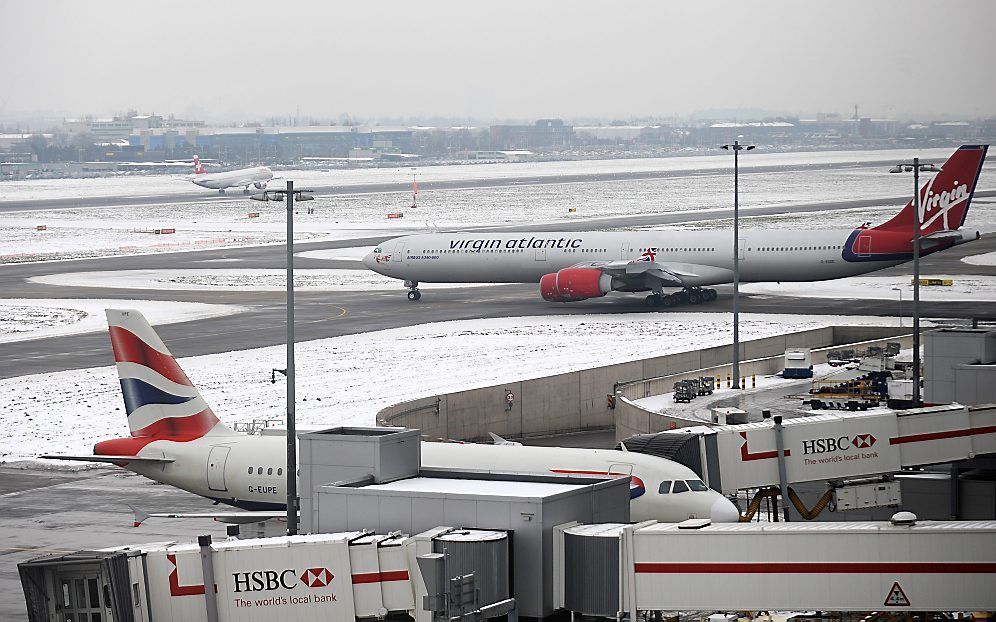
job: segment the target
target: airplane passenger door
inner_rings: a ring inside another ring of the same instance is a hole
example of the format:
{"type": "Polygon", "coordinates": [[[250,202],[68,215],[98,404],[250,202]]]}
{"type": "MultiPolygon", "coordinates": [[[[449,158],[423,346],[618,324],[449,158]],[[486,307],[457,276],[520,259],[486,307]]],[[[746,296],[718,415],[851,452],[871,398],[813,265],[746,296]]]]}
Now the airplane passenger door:
{"type": "Polygon", "coordinates": [[[747,241],[743,238],[738,238],[738,257],[739,261],[744,261],[746,258],[747,241]]]}
{"type": "Polygon", "coordinates": [[[545,248],[535,248],[535,261],[546,261],[547,255],[545,248]]]}
{"type": "Polygon", "coordinates": [[[629,258],[630,251],[628,243],[623,243],[620,252],[620,259],[625,260],[629,258]]]}
{"type": "Polygon", "coordinates": [[[404,247],[404,243],[398,242],[395,246],[394,250],[391,254],[390,263],[402,263],[403,257],[405,251],[404,247]]]}
{"type": "Polygon", "coordinates": [[[219,446],[212,447],[208,459],[207,469],[208,489],[216,491],[227,491],[225,476],[225,465],[231,448],[227,446],[219,446]]]}

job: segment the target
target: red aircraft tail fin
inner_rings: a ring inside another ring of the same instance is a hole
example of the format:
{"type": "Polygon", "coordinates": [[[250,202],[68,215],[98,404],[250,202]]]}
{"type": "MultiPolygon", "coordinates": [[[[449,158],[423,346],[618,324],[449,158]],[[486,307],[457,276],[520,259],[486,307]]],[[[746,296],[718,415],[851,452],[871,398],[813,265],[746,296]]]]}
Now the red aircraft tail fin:
{"type": "MultiPolygon", "coordinates": [[[[944,230],[956,230],[964,224],[989,145],[963,145],[942,165],[941,171],[927,181],[920,189],[920,212],[918,216],[922,235],[944,230]]],[[[913,199],[904,208],[888,222],[874,228],[875,230],[912,231],[914,214],[913,199]]]]}

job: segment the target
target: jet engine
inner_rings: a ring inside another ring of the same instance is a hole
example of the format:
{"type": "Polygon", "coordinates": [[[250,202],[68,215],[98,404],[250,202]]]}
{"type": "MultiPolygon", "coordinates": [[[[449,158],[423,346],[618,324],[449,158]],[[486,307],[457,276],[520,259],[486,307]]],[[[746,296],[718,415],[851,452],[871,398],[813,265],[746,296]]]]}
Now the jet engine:
{"type": "Polygon", "coordinates": [[[260,190],[264,190],[266,187],[266,182],[256,182],[253,184],[256,189],[260,190]]]}
{"type": "Polygon", "coordinates": [[[540,281],[540,288],[542,296],[545,300],[561,302],[580,301],[585,299],[603,296],[612,290],[612,277],[598,269],[586,268],[567,268],[554,273],[544,275],[540,281]]]}

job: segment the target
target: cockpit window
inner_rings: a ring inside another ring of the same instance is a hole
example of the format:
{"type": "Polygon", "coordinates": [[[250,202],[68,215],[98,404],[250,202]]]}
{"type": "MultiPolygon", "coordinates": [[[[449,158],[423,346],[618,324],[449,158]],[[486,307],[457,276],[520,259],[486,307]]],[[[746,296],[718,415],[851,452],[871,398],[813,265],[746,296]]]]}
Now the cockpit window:
{"type": "Polygon", "coordinates": [[[378,247],[373,250],[374,253],[381,253],[383,252],[381,247],[378,247]]]}
{"type": "Polygon", "coordinates": [[[707,491],[708,487],[700,480],[687,480],[686,482],[689,488],[693,491],[707,491]]]}
{"type": "Polygon", "coordinates": [[[688,487],[684,481],[678,480],[674,482],[672,493],[682,493],[688,491],[688,487]]]}
{"type": "Polygon", "coordinates": [[[659,494],[667,494],[670,492],[671,484],[671,480],[665,480],[667,481],[662,481],[659,487],[659,494]]]}

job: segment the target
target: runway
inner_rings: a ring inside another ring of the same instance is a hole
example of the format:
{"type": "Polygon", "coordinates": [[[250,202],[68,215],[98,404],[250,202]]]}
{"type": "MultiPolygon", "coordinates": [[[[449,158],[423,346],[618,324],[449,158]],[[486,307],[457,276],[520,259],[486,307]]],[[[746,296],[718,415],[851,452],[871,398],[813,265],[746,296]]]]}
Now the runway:
{"type": "MultiPolygon", "coordinates": [[[[527,175],[523,176],[419,181],[422,193],[441,190],[458,190],[516,186],[644,180],[693,177],[711,175],[729,175],[729,171],[712,168],[648,171],[626,171],[549,175],[527,175]]],[[[246,200],[246,195],[238,188],[231,188],[226,194],[210,191],[190,190],[185,179],[177,179],[177,192],[143,195],[139,194],[23,200],[0,200],[0,213],[18,211],[132,205],[153,205],[207,202],[218,203],[246,200]]],[[[407,175],[402,175],[403,181],[385,183],[319,184],[306,186],[317,196],[331,196],[388,193],[407,193],[412,185],[407,175]]],[[[814,170],[866,169],[870,164],[863,162],[838,162],[813,164],[779,164],[763,166],[745,164],[741,168],[741,175],[814,170]]],[[[273,189],[284,187],[283,181],[274,180],[273,189]]],[[[335,173],[329,173],[330,180],[335,173]]]]}
{"type": "MultiPolygon", "coordinates": [[[[175,355],[183,357],[286,343],[284,292],[243,291],[239,292],[133,290],[51,286],[25,282],[32,275],[79,271],[170,268],[209,268],[213,261],[225,259],[224,268],[284,268],[283,246],[260,247],[50,263],[9,265],[0,268],[0,288],[10,297],[37,298],[63,298],[160,299],[245,305],[251,310],[240,314],[161,326],[157,328],[175,355]]],[[[296,294],[296,339],[303,341],[425,323],[463,319],[574,314],[647,312],[642,296],[619,294],[568,304],[552,304],[541,299],[534,284],[460,288],[428,291],[418,303],[410,303],[400,282],[396,291],[300,292],[296,294]]],[[[0,366],[0,378],[113,364],[107,334],[98,333],[6,343],[0,366]]],[[[740,305],[741,312],[895,316],[899,311],[896,300],[843,300],[744,295],[740,305]]],[[[996,275],[996,267],[966,265],[959,258],[996,250],[996,236],[925,257],[920,268],[925,273],[996,275]]],[[[921,316],[940,318],[977,318],[996,320],[996,306],[989,302],[925,302],[921,303],[921,316]]],[[[380,238],[361,239],[297,245],[300,251],[376,244],[380,238]]],[[[301,268],[358,268],[358,263],[297,258],[294,266],[301,268]]],[[[720,286],[720,299],[698,308],[711,311],[732,310],[731,286],[720,286]]],[[[910,274],[911,266],[902,265],[875,273],[881,275],[910,274]]]]}

